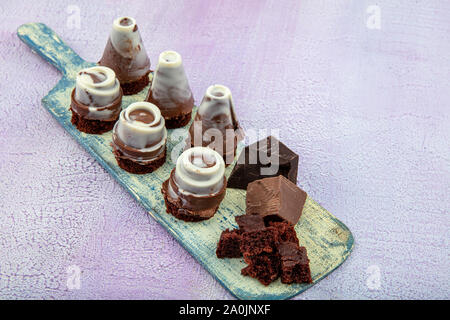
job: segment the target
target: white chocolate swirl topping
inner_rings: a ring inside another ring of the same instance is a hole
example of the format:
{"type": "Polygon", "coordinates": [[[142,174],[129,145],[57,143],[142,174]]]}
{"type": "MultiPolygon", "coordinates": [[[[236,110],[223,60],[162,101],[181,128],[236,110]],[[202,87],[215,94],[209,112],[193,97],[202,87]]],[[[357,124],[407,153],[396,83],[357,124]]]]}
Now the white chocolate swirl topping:
{"type": "Polygon", "coordinates": [[[209,87],[208,88],[198,110],[199,115],[203,118],[209,119],[213,119],[219,116],[223,117],[224,116],[228,118],[230,123],[233,123],[235,117],[233,107],[233,101],[230,89],[223,85],[216,84],[209,87]]]}
{"type": "Polygon", "coordinates": [[[224,158],[228,166],[233,161],[238,142],[242,137],[242,133],[234,112],[233,101],[230,89],[225,86],[216,84],[209,87],[208,88],[195,116],[194,120],[189,130],[191,145],[198,146],[206,146],[211,148],[220,153],[224,158]]]}
{"type": "Polygon", "coordinates": [[[143,152],[149,153],[158,151],[159,149],[163,150],[167,139],[167,131],[165,127],[165,121],[158,107],[153,104],[146,102],[136,102],[129,105],[126,109],[122,111],[113,131],[124,144],[133,148],[138,149],[143,152]]]}
{"type": "Polygon", "coordinates": [[[118,98],[120,94],[120,84],[113,70],[107,67],[99,66],[84,69],[78,72],[76,80],[75,94],[75,98],[78,102],[90,107],[93,107],[94,110],[89,110],[94,113],[96,108],[108,106],[118,98]]]}
{"type": "Polygon", "coordinates": [[[177,185],[179,192],[187,195],[192,194],[198,196],[204,196],[216,194],[222,189],[224,182],[225,164],[221,155],[212,149],[204,147],[194,147],[183,152],[178,158],[175,171],[175,178],[174,180],[177,185]]]}
{"type": "Polygon", "coordinates": [[[141,38],[135,19],[131,17],[120,17],[114,20],[112,30],[110,36],[111,43],[114,49],[122,56],[129,59],[132,59],[130,64],[128,70],[130,76],[142,76],[147,73],[150,63],[141,38]]]}
{"type": "Polygon", "coordinates": [[[158,64],[154,73],[154,77],[152,81],[151,90],[152,98],[160,102],[159,106],[165,114],[166,109],[172,109],[179,108],[179,104],[187,101],[192,98],[192,94],[182,62],[182,59],[180,54],[174,51],[164,51],[159,56],[158,64]]]}

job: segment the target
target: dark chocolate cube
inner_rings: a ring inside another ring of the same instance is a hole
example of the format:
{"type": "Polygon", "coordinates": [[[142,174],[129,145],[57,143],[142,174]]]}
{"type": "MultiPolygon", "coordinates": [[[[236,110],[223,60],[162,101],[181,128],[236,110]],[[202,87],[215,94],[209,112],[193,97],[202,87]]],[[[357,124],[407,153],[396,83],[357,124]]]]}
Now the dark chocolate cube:
{"type": "Polygon", "coordinates": [[[246,213],[252,215],[259,215],[269,221],[273,220],[286,221],[294,225],[297,223],[301,215],[307,196],[306,192],[290,181],[283,176],[276,176],[278,177],[267,178],[255,181],[248,185],[246,199],[246,213]]]}
{"type": "Polygon", "coordinates": [[[248,146],[242,151],[234,168],[227,182],[227,187],[232,188],[246,189],[249,183],[263,178],[272,177],[280,175],[284,176],[295,184],[297,183],[298,165],[299,159],[298,155],[291,150],[285,145],[272,136],[270,136],[248,146]],[[278,168],[275,172],[262,172],[261,169],[266,169],[270,167],[278,168]]]}

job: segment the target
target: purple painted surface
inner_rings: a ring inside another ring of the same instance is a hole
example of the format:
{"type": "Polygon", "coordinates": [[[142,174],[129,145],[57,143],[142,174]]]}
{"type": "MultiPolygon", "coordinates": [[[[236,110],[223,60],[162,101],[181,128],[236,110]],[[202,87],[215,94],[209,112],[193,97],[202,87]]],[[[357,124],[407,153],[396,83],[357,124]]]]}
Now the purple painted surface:
{"type": "Polygon", "coordinates": [[[174,49],[181,53],[197,102],[210,84],[221,83],[231,87],[238,116],[245,128],[281,128],[281,139],[300,155],[299,184],[316,200],[345,223],[353,231],[356,242],[353,254],[338,270],[296,299],[375,298],[450,298],[449,230],[450,196],[450,4],[442,1],[375,1],[380,11],[380,29],[370,29],[376,21],[371,1],[303,1],[133,1],[133,6],[114,1],[1,1],[0,69],[0,298],[141,298],[146,299],[169,298],[231,298],[230,294],[217,282],[104,171],[56,122],[40,105],[40,100],[60,78],[58,72],[29,50],[16,36],[16,28],[24,22],[45,22],[85,59],[96,62],[101,56],[113,19],[120,15],[132,15],[137,19],[146,48],[154,65],[161,50],[174,49]],[[81,289],[69,289],[67,268],[72,265],[80,266],[81,289]],[[69,28],[70,22],[80,8],[80,28],[69,28]]]}

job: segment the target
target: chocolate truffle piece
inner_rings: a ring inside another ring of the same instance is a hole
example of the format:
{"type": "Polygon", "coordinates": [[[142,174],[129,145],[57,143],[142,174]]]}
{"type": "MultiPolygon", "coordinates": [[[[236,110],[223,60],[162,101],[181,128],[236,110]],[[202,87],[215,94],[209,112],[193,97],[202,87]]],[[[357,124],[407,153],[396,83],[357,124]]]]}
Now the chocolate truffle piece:
{"type": "Polygon", "coordinates": [[[247,189],[246,204],[246,214],[259,215],[264,217],[265,221],[274,220],[284,220],[290,222],[293,226],[297,223],[302,213],[303,207],[307,198],[307,194],[297,186],[283,176],[268,178],[257,180],[249,184],[247,189]]]}
{"type": "Polygon", "coordinates": [[[236,216],[235,219],[241,231],[245,232],[256,231],[261,230],[265,228],[264,220],[261,216],[253,215],[242,215],[240,216],[236,216]]]}
{"type": "Polygon", "coordinates": [[[164,196],[167,212],[179,219],[186,221],[199,221],[211,218],[217,210],[226,193],[226,188],[225,165],[223,159],[218,153],[211,149],[202,147],[195,147],[184,151],[179,157],[177,161],[176,166],[172,171],[168,180],[163,183],[161,190],[164,196]]]}
{"type": "Polygon", "coordinates": [[[271,221],[267,224],[277,229],[279,234],[279,241],[282,242],[292,242],[296,244],[300,244],[295,230],[293,226],[293,225],[286,221],[278,222],[271,221]]]}
{"type": "Polygon", "coordinates": [[[165,51],[160,54],[159,58],[150,89],[147,96],[146,100],[156,105],[160,108],[162,114],[166,121],[166,128],[178,128],[187,125],[191,118],[191,114],[194,104],[194,100],[182,62],[181,55],[174,51],[165,51]]]}
{"type": "Polygon", "coordinates": [[[254,256],[258,255],[262,253],[275,253],[277,249],[276,249],[279,242],[277,229],[273,227],[268,227],[262,230],[246,232],[243,233],[241,242],[240,249],[246,262],[250,264],[250,258],[254,256]]]}
{"type": "Polygon", "coordinates": [[[119,119],[114,127],[112,141],[113,152],[120,167],[125,170],[131,173],[142,174],[149,173],[154,171],[164,164],[166,157],[166,149],[167,131],[165,127],[164,119],[161,115],[159,109],[153,104],[146,102],[137,102],[131,104],[121,112],[119,119]]]}
{"type": "Polygon", "coordinates": [[[122,93],[119,82],[113,70],[106,67],[96,66],[79,71],[76,78],[76,84],[71,94],[71,102],[70,109],[72,113],[71,123],[76,126],[78,130],[86,133],[99,134],[106,132],[112,129],[121,112],[122,93]]]}
{"type": "Polygon", "coordinates": [[[298,245],[291,242],[284,242],[279,245],[278,249],[281,260],[281,282],[287,284],[294,283],[312,283],[309,264],[309,260],[307,256],[307,252],[305,247],[299,247],[298,245]]]}
{"type": "Polygon", "coordinates": [[[231,230],[227,229],[222,232],[219,242],[217,246],[216,254],[218,258],[237,258],[242,257],[240,249],[241,236],[242,232],[239,230],[231,230]]]}
{"type": "Polygon", "coordinates": [[[273,136],[271,136],[247,146],[241,153],[228,181],[228,188],[246,189],[249,183],[264,178],[283,175],[295,184],[297,183],[297,177],[299,156],[291,150],[273,136]]]}
{"type": "Polygon", "coordinates": [[[238,123],[234,110],[233,102],[230,89],[222,85],[213,85],[208,88],[195,116],[194,120],[189,130],[189,143],[193,146],[201,146],[208,147],[213,149],[223,156],[226,165],[231,164],[234,159],[238,142],[243,139],[243,132],[238,123]]]}
{"type": "Polygon", "coordinates": [[[271,254],[263,253],[263,254],[252,257],[249,260],[249,265],[241,270],[241,274],[245,276],[249,276],[255,278],[260,281],[263,285],[267,286],[268,285],[279,277],[280,269],[280,262],[279,258],[277,254],[271,254]]]}
{"type": "Polygon", "coordinates": [[[120,17],[113,21],[113,27],[102,57],[99,64],[110,68],[114,70],[120,82],[124,94],[129,95],[137,93],[147,86],[149,82],[148,75],[150,71],[150,61],[145,50],[135,19],[130,17],[120,17]]]}

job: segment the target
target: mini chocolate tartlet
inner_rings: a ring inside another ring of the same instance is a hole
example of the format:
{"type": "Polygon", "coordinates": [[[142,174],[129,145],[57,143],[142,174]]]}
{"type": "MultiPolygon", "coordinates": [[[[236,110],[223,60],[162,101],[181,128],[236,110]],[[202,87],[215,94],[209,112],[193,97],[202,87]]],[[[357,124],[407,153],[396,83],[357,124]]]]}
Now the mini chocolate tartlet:
{"type": "Polygon", "coordinates": [[[99,64],[110,68],[114,70],[120,82],[124,95],[136,94],[149,84],[150,61],[145,50],[135,19],[130,17],[121,17],[114,20],[112,29],[102,57],[99,64]]]}
{"type": "Polygon", "coordinates": [[[164,196],[167,212],[179,219],[186,221],[199,221],[208,219],[213,217],[225,195],[227,181],[224,175],[225,171],[225,165],[223,159],[218,153],[211,149],[202,147],[196,147],[184,151],[179,157],[177,161],[176,166],[172,171],[169,179],[164,182],[162,186],[162,192],[164,196]]]}
{"type": "Polygon", "coordinates": [[[165,127],[164,119],[161,115],[159,109],[153,104],[146,102],[137,102],[130,105],[120,113],[119,119],[114,127],[112,141],[113,152],[120,167],[130,173],[143,174],[152,172],[164,164],[166,157],[166,149],[167,131],[165,127]]]}
{"type": "Polygon", "coordinates": [[[180,54],[174,51],[165,51],[160,54],[159,58],[150,89],[147,96],[146,101],[150,102],[156,105],[160,108],[162,114],[166,121],[166,127],[169,129],[182,127],[188,124],[191,119],[191,114],[194,104],[194,99],[185,73],[180,54]]]}
{"type": "Polygon", "coordinates": [[[119,116],[121,110],[122,94],[122,90],[113,70],[106,67],[97,66],[79,71],[76,78],[76,84],[71,94],[71,102],[70,109],[72,113],[71,123],[80,131],[92,134],[100,134],[111,130],[119,116]]]}
{"type": "Polygon", "coordinates": [[[223,158],[227,166],[233,162],[236,152],[238,142],[243,139],[243,132],[239,125],[234,111],[233,102],[230,89],[222,85],[213,85],[208,88],[195,116],[194,121],[191,125],[189,131],[189,137],[191,146],[202,146],[211,148],[218,152],[223,158]]]}

